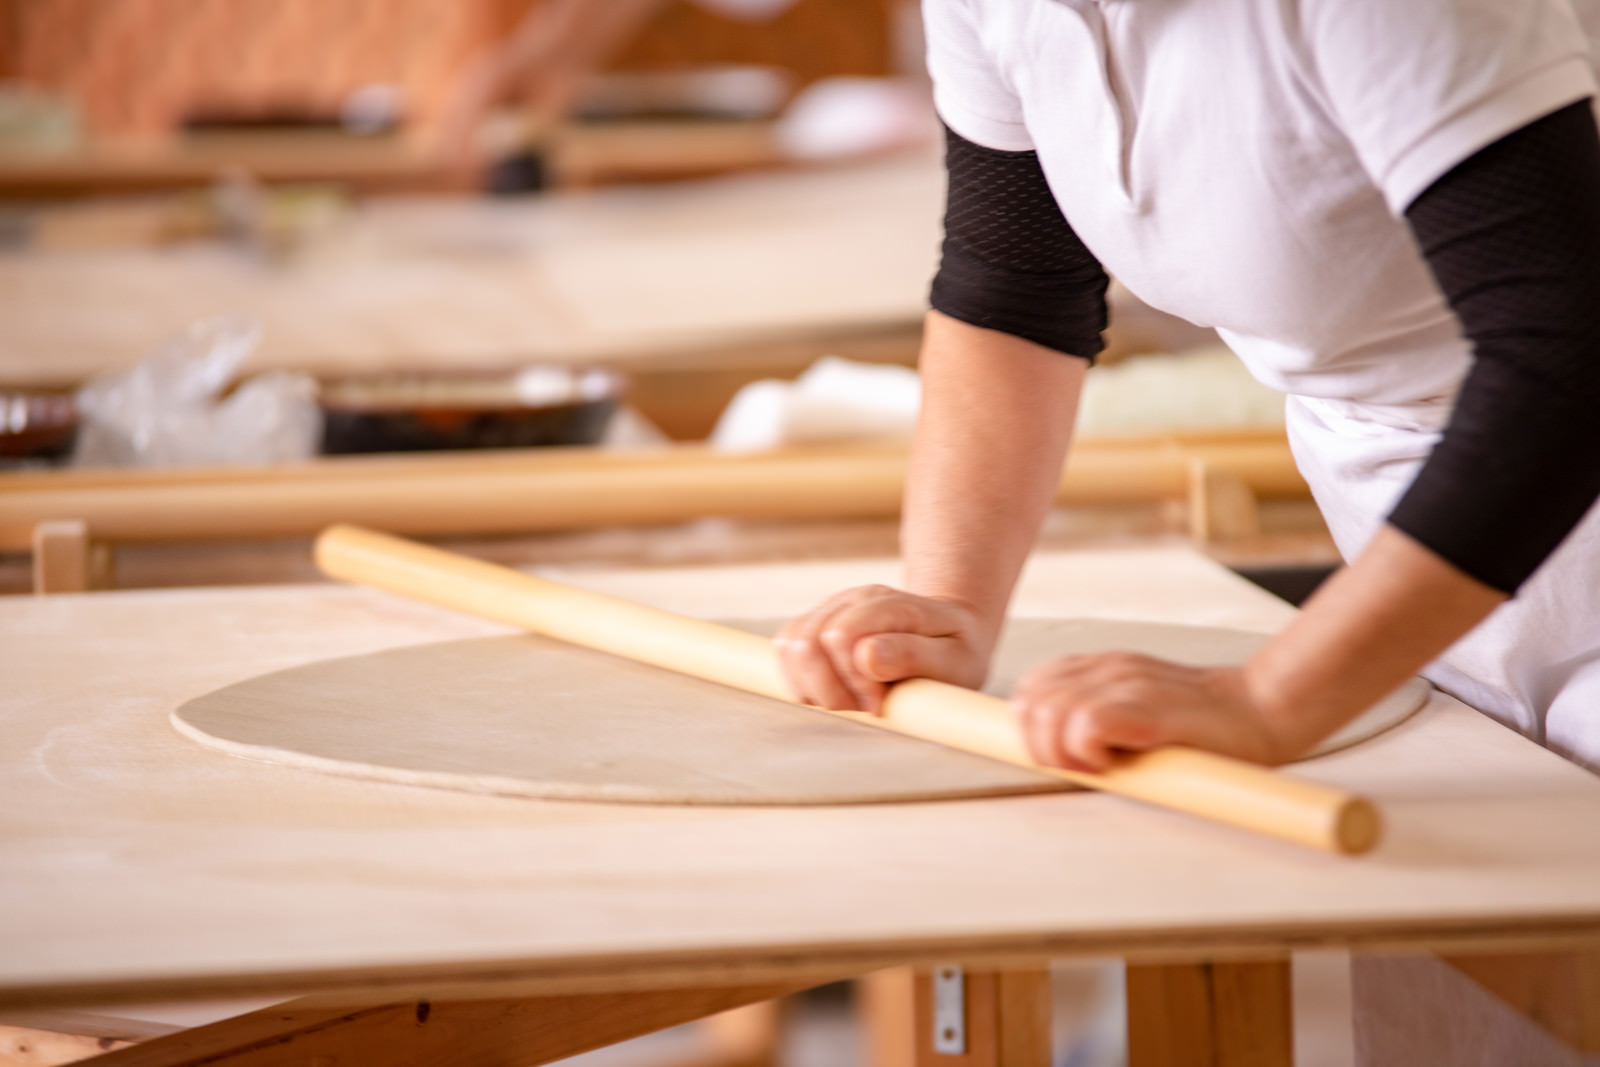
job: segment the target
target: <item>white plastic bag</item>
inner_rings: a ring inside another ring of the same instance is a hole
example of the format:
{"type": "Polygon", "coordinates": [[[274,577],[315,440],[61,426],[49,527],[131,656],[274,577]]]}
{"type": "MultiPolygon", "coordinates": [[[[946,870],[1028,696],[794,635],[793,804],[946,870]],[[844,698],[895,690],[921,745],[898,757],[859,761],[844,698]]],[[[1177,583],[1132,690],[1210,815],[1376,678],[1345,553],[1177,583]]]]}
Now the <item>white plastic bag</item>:
{"type": "Polygon", "coordinates": [[[745,385],[724,410],[709,441],[716,450],[734,452],[762,450],[792,444],[880,437],[911,437],[920,404],[920,380],[916,371],[904,366],[860,363],[830,356],[817,361],[794,381],[762,380],[745,385]]]}
{"type": "Polygon", "coordinates": [[[224,398],[223,393],[258,342],[261,330],[253,321],[219,317],[196,323],[157,353],[129,369],[93,381],[80,391],[76,400],[83,420],[73,461],[77,466],[162,467],[271,464],[304,461],[316,454],[322,431],[315,381],[304,375],[273,371],[248,380],[224,398]]]}

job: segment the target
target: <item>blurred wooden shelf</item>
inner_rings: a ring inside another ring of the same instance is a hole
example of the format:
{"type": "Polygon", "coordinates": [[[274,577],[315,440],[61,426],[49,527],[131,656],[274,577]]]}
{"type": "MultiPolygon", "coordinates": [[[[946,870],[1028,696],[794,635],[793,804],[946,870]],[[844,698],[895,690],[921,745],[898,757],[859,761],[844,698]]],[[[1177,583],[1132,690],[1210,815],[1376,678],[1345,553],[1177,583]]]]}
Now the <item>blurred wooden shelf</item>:
{"type": "MultiPolygon", "coordinates": [[[[331,182],[362,192],[433,191],[471,192],[483,186],[482,174],[453,171],[416,141],[394,136],[357,137],[333,132],[275,132],[182,136],[160,141],[99,141],[67,152],[0,152],[0,199],[27,199],[137,194],[204,187],[229,174],[246,174],[262,184],[331,182]]],[[[546,171],[555,187],[591,187],[623,183],[679,180],[795,165],[779,150],[770,120],[662,120],[577,123],[556,131],[547,148],[546,171]]]]}
{"type": "MultiPolygon", "coordinates": [[[[727,455],[692,445],[631,453],[579,448],[345,457],[286,467],[152,471],[46,471],[0,476],[0,550],[16,554],[0,564],[0,592],[25,592],[31,581],[23,553],[31,546],[40,559],[40,533],[76,522],[80,573],[93,572],[91,548],[114,562],[118,587],[311,579],[304,538],[335,521],[356,521],[399,532],[495,547],[512,562],[723,562],[894,553],[905,451],[902,444],[863,442],[727,455]]],[[[1239,568],[1305,568],[1331,565],[1338,558],[1278,433],[1241,433],[1082,441],[1062,474],[1056,510],[1040,543],[1052,548],[1197,539],[1213,557],[1239,568]],[[1210,507],[1211,479],[1195,477],[1200,470],[1228,481],[1240,507],[1204,524],[1198,516],[1210,507]]],[[[104,588],[112,582],[104,565],[101,580],[76,583],[104,588]]]]}
{"type": "Polygon", "coordinates": [[[95,142],[70,152],[0,155],[0,198],[40,198],[141,193],[205,186],[230,173],[246,173],[262,183],[339,182],[365,190],[440,188],[444,177],[435,160],[394,138],[363,139],[327,133],[277,133],[242,136],[211,135],[154,142],[95,142]]]}
{"type": "MultiPolygon", "coordinates": [[[[276,249],[198,240],[153,247],[45,247],[0,259],[0,386],[64,388],[137,362],[196,320],[225,313],[249,316],[263,326],[262,341],[243,373],[285,369],[332,377],[369,373],[512,370],[538,363],[612,367],[635,377],[632,401],[675,439],[703,437],[735,389],[756,377],[791,377],[824,354],[878,362],[913,362],[938,251],[942,169],[933,156],[909,156],[823,170],[753,174],[704,181],[502,200],[457,196],[384,196],[348,206],[276,249]]],[[[137,233],[137,218],[108,223],[137,233]]]]}

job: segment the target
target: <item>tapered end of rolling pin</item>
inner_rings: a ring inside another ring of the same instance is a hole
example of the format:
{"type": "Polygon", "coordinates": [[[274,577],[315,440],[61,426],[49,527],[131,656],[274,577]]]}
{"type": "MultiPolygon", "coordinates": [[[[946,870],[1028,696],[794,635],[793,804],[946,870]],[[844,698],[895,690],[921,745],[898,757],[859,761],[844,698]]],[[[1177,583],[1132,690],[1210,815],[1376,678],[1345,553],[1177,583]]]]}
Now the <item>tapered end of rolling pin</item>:
{"type": "Polygon", "coordinates": [[[1272,769],[1181,746],[1171,746],[1128,756],[1102,775],[1086,776],[1084,784],[1329,851],[1351,855],[1369,852],[1381,838],[1383,822],[1371,800],[1329,785],[1279,773],[1272,769]]]}
{"type": "Polygon", "coordinates": [[[313,542],[313,559],[318,569],[329,578],[368,584],[375,584],[365,562],[371,557],[374,543],[381,549],[391,547],[391,543],[404,544],[378,532],[347,524],[335,524],[324,529],[313,542]]]}
{"type": "Polygon", "coordinates": [[[929,680],[912,680],[893,686],[885,703],[886,718],[878,724],[918,737],[1021,766],[1031,767],[1082,786],[1117,794],[1331,852],[1354,855],[1370,851],[1381,837],[1381,818],[1375,806],[1365,798],[1329,785],[1281,773],[1273,769],[1180,745],[1125,756],[1101,774],[1038,766],[1030,757],[1007,702],[995,697],[929,680]]]}
{"type": "Polygon", "coordinates": [[[1339,852],[1356,855],[1367,853],[1376,846],[1382,835],[1382,820],[1378,810],[1372,802],[1362,797],[1352,796],[1337,810],[1332,837],[1339,852]]]}
{"type": "Polygon", "coordinates": [[[338,578],[338,575],[330,571],[330,562],[335,566],[339,544],[345,531],[355,529],[344,524],[336,524],[324,528],[313,541],[312,549],[313,561],[321,572],[330,577],[338,578]]]}

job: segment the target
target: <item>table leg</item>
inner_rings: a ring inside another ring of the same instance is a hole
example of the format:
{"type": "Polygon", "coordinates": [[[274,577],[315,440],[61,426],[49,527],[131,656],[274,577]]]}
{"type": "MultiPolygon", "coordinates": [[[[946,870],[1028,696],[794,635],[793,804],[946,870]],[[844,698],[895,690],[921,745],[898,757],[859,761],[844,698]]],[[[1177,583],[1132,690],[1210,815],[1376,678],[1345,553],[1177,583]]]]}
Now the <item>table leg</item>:
{"type": "Polygon", "coordinates": [[[1547,954],[1530,953],[1472,956],[1444,956],[1442,960],[1579,1053],[1600,1053],[1600,951],[1547,954]]]}
{"type": "Polygon", "coordinates": [[[858,979],[855,985],[858,1011],[869,1067],[916,1067],[916,995],[917,973],[913,968],[901,967],[874,972],[858,979]]]}
{"type": "Polygon", "coordinates": [[[1291,1067],[1293,1058],[1292,1010],[1289,960],[1247,963],[1201,963],[1166,965],[1128,965],[1127,972],[1129,1067],[1291,1067]]]}
{"type": "Polygon", "coordinates": [[[710,1052],[696,1061],[706,1067],[775,1067],[786,1000],[768,1000],[733,1009],[704,1019],[699,1024],[712,1046],[710,1052]]]}
{"type": "Polygon", "coordinates": [[[1358,1063],[1376,1065],[1398,1062],[1400,1056],[1439,1067],[1476,1067],[1483,1064],[1532,1063],[1562,1067],[1600,1061],[1600,950],[1570,952],[1356,957],[1352,969],[1358,1063]]]}
{"type": "Polygon", "coordinates": [[[898,969],[870,975],[861,985],[864,1022],[871,1067],[1049,1067],[1051,1050],[1050,981],[1048,966],[1040,966],[1000,971],[980,971],[954,967],[923,970],[898,969]],[[942,993],[936,990],[936,974],[959,971],[959,993],[948,975],[942,993]],[[950,1022],[958,1022],[959,1034],[950,1033],[950,1022]]]}

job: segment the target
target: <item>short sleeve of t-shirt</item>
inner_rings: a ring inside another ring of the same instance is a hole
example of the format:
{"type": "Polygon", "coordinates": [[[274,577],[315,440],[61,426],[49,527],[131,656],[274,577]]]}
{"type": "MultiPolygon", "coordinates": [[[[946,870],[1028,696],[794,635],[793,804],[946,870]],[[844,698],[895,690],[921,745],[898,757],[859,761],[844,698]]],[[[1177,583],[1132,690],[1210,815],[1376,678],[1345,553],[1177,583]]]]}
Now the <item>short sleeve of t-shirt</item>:
{"type": "Polygon", "coordinates": [[[1334,117],[1397,216],[1433,182],[1478,150],[1533,120],[1595,92],[1585,33],[1566,0],[1290,0],[1297,9],[1302,56],[1334,117]]]}
{"type": "Polygon", "coordinates": [[[946,125],[969,142],[1000,151],[1029,151],[1035,146],[1024,124],[1022,107],[1016,95],[1000,75],[986,53],[979,27],[979,15],[969,0],[924,0],[923,16],[927,47],[927,63],[934,85],[935,106],[946,125]]]}

